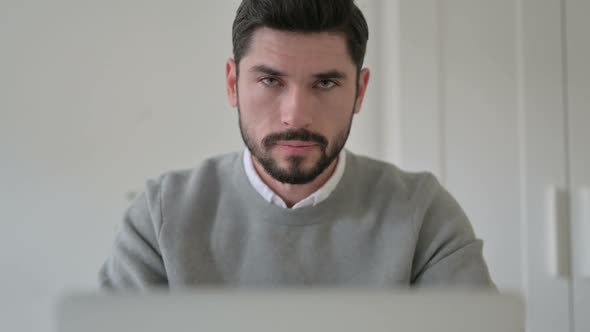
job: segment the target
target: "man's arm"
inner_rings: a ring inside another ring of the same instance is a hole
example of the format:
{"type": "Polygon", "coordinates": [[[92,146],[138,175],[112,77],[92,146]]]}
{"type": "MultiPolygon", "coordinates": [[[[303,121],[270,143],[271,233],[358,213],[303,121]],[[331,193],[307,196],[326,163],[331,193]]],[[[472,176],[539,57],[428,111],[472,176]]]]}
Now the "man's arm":
{"type": "Polygon", "coordinates": [[[475,237],[472,227],[464,212],[452,195],[440,185],[434,176],[430,175],[423,183],[422,198],[427,200],[427,207],[424,211],[417,210],[417,246],[412,269],[412,286],[418,287],[427,286],[436,286],[496,288],[490,277],[487,265],[482,254],[483,241],[475,237]]]}
{"type": "Polygon", "coordinates": [[[143,289],[154,286],[167,284],[166,272],[161,255],[158,242],[158,236],[162,222],[161,203],[159,185],[153,181],[149,181],[145,192],[139,195],[125,213],[121,227],[116,237],[111,255],[100,269],[99,276],[100,286],[105,289],[126,288],[143,289]]]}

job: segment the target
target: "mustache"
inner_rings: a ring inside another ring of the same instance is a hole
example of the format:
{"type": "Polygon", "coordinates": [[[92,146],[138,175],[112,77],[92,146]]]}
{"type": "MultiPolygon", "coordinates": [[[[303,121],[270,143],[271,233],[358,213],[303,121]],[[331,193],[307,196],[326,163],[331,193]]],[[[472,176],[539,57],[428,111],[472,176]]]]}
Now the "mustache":
{"type": "Polygon", "coordinates": [[[286,141],[293,140],[314,142],[321,146],[323,150],[327,147],[328,141],[323,135],[317,134],[304,129],[292,129],[284,132],[278,133],[274,133],[266,136],[262,141],[263,147],[268,148],[275,144],[279,141],[286,141]]]}

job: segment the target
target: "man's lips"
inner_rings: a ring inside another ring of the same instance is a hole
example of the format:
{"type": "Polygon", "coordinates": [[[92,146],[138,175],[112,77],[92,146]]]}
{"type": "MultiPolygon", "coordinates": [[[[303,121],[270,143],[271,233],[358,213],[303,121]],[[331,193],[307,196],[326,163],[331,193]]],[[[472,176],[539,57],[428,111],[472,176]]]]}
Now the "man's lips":
{"type": "Polygon", "coordinates": [[[289,154],[302,155],[310,153],[318,148],[319,144],[314,142],[306,141],[288,140],[290,141],[280,141],[276,142],[276,147],[284,152],[289,154]]]}
{"type": "Polygon", "coordinates": [[[300,148],[304,148],[308,147],[317,146],[318,144],[314,142],[292,140],[294,141],[280,141],[276,143],[278,145],[287,147],[300,148]]]}

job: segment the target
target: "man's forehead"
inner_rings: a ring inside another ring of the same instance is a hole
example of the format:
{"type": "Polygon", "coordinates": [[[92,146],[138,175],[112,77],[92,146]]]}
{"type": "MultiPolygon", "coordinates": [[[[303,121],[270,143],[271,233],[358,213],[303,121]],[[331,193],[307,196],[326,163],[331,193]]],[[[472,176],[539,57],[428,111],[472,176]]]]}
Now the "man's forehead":
{"type": "Polygon", "coordinates": [[[354,70],[355,66],[348,51],[346,39],[342,34],[326,32],[314,33],[304,33],[280,31],[268,28],[259,28],[253,34],[247,51],[241,61],[249,67],[258,66],[262,64],[286,70],[296,67],[300,69],[306,68],[310,71],[320,71],[328,69],[354,70]]]}

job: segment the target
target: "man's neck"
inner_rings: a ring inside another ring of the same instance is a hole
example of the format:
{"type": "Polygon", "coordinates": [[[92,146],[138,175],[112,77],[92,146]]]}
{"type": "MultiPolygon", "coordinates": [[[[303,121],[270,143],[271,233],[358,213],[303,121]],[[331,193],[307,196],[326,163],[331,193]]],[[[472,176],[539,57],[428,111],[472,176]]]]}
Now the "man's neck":
{"type": "Polygon", "coordinates": [[[335,171],[339,158],[337,158],[317,177],[311,182],[305,184],[297,185],[282,183],[278,181],[268,174],[255,158],[251,157],[255,169],[262,181],[280,197],[284,202],[290,208],[298,202],[309,196],[323,186],[328,181],[335,171]]]}

